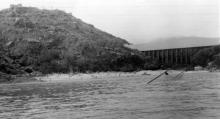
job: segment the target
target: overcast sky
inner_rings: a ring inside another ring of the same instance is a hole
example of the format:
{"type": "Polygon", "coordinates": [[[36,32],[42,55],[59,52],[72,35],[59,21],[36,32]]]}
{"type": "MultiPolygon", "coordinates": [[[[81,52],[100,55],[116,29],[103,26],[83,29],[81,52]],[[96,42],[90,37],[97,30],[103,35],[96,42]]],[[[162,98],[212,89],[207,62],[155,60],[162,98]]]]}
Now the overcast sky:
{"type": "Polygon", "coordinates": [[[220,9],[219,11],[220,4],[219,0],[1,0],[0,9],[8,8],[12,4],[16,4],[20,3],[24,6],[30,6],[47,9],[60,9],[72,14],[77,17],[88,23],[92,24],[98,28],[114,35],[125,39],[134,44],[143,43],[158,38],[168,37],[189,36],[214,37],[220,37],[220,26],[219,22],[220,18],[220,9]]]}

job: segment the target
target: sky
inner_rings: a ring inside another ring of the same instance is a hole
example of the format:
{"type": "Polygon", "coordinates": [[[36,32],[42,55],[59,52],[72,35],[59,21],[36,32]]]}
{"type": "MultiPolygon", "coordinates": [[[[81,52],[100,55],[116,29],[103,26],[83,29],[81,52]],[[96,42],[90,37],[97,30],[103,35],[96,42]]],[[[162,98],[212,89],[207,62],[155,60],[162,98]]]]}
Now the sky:
{"type": "Polygon", "coordinates": [[[69,13],[72,13],[75,17],[79,18],[88,23],[91,24],[100,29],[121,38],[125,39],[131,43],[136,44],[145,43],[159,38],[170,37],[194,36],[203,37],[220,37],[220,22],[219,24],[220,16],[220,4],[219,0],[1,0],[0,9],[8,8],[12,4],[21,4],[24,6],[28,6],[37,7],[43,9],[58,9],[63,10],[69,13]]]}

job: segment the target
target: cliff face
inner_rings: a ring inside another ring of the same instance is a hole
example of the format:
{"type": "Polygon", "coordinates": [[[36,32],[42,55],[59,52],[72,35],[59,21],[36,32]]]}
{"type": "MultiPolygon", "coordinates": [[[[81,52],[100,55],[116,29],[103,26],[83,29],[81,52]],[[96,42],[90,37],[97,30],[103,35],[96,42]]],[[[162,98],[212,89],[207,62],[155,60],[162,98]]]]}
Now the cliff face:
{"type": "MultiPolygon", "coordinates": [[[[129,43],[127,41],[102,31],[96,28],[92,25],[85,23],[81,20],[71,15],[59,10],[42,10],[37,8],[29,7],[24,7],[20,5],[11,5],[10,9],[5,9],[0,11],[0,36],[1,50],[2,54],[6,54],[8,54],[7,57],[11,58],[15,64],[23,66],[30,66],[37,70],[44,71],[43,69],[65,66],[69,67],[69,70],[77,70],[83,63],[88,62],[96,62],[107,60],[102,58],[113,58],[119,55],[128,54],[134,52],[128,48],[124,47],[124,45],[129,43]],[[2,49],[6,50],[4,52],[4,53],[2,49]],[[79,66],[77,65],[82,64],[79,66]]],[[[59,69],[59,71],[65,71],[60,69],[59,69]]],[[[86,69],[85,67],[82,69],[86,69]]]]}

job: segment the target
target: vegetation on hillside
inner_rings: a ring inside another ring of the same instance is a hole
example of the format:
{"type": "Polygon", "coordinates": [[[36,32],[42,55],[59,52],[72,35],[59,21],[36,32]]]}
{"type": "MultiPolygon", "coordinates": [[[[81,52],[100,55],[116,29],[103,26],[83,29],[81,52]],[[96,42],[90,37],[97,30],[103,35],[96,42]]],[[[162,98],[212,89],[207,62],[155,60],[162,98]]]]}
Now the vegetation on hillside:
{"type": "Polygon", "coordinates": [[[124,45],[129,43],[127,41],[102,31],[89,24],[85,23],[82,21],[69,14],[59,10],[46,10],[30,7],[24,7],[21,5],[13,5],[8,9],[0,10],[0,39],[1,51],[0,49],[1,56],[0,58],[1,62],[0,66],[1,70],[0,72],[8,74],[32,73],[37,71],[43,73],[49,73],[60,72],[64,73],[69,72],[77,72],[100,71],[132,71],[140,69],[143,69],[146,62],[144,55],[138,51],[127,48],[124,45]]]}
{"type": "Polygon", "coordinates": [[[209,65],[210,64],[208,63],[212,63],[210,65],[212,65],[220,68],[220,46],[218,45],[219,46],[214,46],[209,48],[205,48],[200,50],[194,55],[192,60],[193,64],[193,65],[197,65],[205,67],[209,65]]]}

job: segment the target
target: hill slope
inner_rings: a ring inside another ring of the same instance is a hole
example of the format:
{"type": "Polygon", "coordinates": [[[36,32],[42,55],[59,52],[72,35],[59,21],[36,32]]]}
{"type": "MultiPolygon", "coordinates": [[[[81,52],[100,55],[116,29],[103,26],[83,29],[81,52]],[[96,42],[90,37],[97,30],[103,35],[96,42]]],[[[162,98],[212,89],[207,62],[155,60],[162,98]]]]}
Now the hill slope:
{"type": "Polygon", "coordinates": [[[92,25],[85,23],[79,19],[71,15],[59,10],[42,10],[37,8],[29,7],[24,7],[20,5],[11,5],[10,9],[5,9],[0,12],[0,42],[3,48],[6,53],[1,54],[8,54],[7,58],[8,57],[12,58],[13,62],[18,65],[25,66],[29,66],[35,70],[44,72],[45,73],[57,72],[78,71],[84,71],[96,67],[94,70],[109,70],[106,65],[112,62],[113,59],[119,56],[127,54],[135,53],[136,51],[131,50],[123,45],[128,44],[127,41],[102,31],[96,28],[92,25]]]}
{"type": "Polygon", "coordinates": [[[111,47],[116,46],[120,47],[129,42],[113,36],[109,34],[97,29],[93,25],[87,24],[71,15],[59,10],[42,10],[35,8],[12,5],[11,8],[0,11],[0,30],[2,37],[6,38],[8,43],[9,44],[13,42],[22,41],[50,43],[54,42],[58,42],[58,40],[62,40],[62,44],[58,44],[62,47],[70,47],[73,45],[74,47],[88,41],[91,43],[98,43],[97,45],[101,47],[106,47],[104,46],[111,47]]]}

